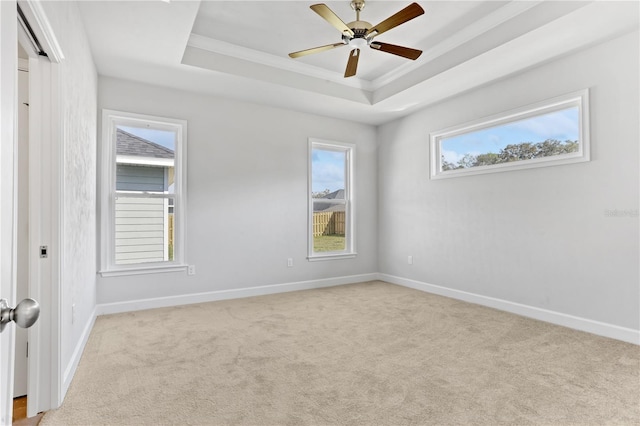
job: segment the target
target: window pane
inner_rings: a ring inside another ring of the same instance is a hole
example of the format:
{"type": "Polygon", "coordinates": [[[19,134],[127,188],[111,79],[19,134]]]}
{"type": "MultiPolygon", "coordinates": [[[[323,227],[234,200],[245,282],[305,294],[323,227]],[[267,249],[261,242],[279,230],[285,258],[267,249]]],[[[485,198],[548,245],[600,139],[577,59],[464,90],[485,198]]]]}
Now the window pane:
{"type": "Polygon", "coordinates": [[[153,129],[121,126],[116,126],[116,159],[117,163],[116,176],[116,190],[123,191],[134,191],[164,193],[174,193],[175,177],[175,142],[176,136],[174,132],[153,129]]]}
{"type": "Polygon", "coordinates": [[[115,264],[127,264],[151,262],[159,262],[173,260],[174,225],[173,214],[169,211],[169,198],[142,198],[116,197],[115,204],[115,264]]]}
{"type": "Polygon", "coordinates": [[[122,164],[117,164],[116,175],[116,190],[121,191],[136,191],[165,192],[165,175],[164,168],[160,167],[154,167],[138,165],[122,164]]]}
{"type": "Polygon", "coordinates": [[[313,252],[327,252],[344,251],[346,247],[346,172],[346,150],[339,151],[314,148],[312,152],[312,187],[313,209],[313,252]]]}
{"type": "Polygon", "coordinates": [[[314,148],[312,151],[312,198],[335,199],[345,199],[345,180],[346,152],[314,148]]]}
{"type": "Polygon", "coordinates": [[[462,169],[528,160],[574,153],[579,151],[579,135],[580,131],[579,110],[577,106],[540,115],[509,123],[446,138],[440,139],[441,149],[441,171],[462,169]]]}
{"type": "MultiPolygon", "coordinates": [[[[140,198],[116,197],[115,208],[115,263],[119,265],[169,261],[174,260],[174,197],[162,198],[140,198]]],[[[175,183],[175,146],[176,136],[174,132],[143,127],[116,126],[116,191],[173,194],[175,183]]]]}

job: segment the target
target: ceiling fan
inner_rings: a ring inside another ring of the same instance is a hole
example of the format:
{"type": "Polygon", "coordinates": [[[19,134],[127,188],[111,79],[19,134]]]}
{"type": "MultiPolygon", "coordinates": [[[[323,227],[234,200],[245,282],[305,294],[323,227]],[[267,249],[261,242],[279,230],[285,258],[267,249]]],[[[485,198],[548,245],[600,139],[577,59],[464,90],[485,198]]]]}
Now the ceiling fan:
{"type": "Polygon", "coordinates": [[[360,13],[364,8],[365,0],[353,0],[350,4],[356,12],[356,21],[345,24],[326,4],[316,4],[309,7],[342,33],[342,42],[327,45],[290,53],[291,59],[328,50],[347,45],[351,45],[354,49],[350,52],[344,76],[345,78],[355,76],[360,54],[360,48],[367,45],[371,48],[413,60],[417,59],[421,54],[421,50],[375,41],[373,39],[379,35],[404,23],[423,14],[424,10],[417,3],[413,3],[373,27],[369,22],[360,20],[360,13]]]}

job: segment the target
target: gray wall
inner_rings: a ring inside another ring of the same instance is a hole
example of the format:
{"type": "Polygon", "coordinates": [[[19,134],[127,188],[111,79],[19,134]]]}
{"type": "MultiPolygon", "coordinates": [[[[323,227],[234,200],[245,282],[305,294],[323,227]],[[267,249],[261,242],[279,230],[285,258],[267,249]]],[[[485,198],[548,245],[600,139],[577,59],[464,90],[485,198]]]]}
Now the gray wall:
{"type": "Polygon", "coordinates": [[[62,357],[60,361],[66,386],[70,384],[69,364],[77,360],[77,350],[82,343],[83,333],[93,317],[96,300],[96,194],[97,87],[97,74],[76,2],[41,2],[65,57],[59,68],[61,109],[60,113],[62,120],[60,127],[63,132],[63,178],[62,201],[63,205],[61,234],[62,248],[60,313],[62,320],[59,332],[62,343],[62,357]],[[75,304],[75,319],[72,314],[72,308],[75,304]]]}
{"type": "Polygon", "coordinates": [[[187,161],[187,262],[196,266],[196,275],[188,277],[187,272],[98,278],[98,303],[110,303],[305,281],[377,272],[376,129],[371,126],[340,120],[109,78],[100,77],[98,107],[130,112],[188,120],[187,161]],[[352,143],[356,143],[355,190],[356,197],[357,257],[353,259],[313,262],[307,262],[307,141],[309,137],[352,143]],[[287,258],[294,258],[294,267],[287,268],[287,258]]]}
{"type": "Polygon", "coordinates": [[[633,329],[639,329],[638,217],[639,199],[638,141],[639,131],[638,36],[637,32],[527,71],[522,74],[473,91],[380,127],[378,136],[379,270],[385,274],[504,300],[633,329]],[[441,129],[584,88],[591,90],[591,162],[433,181],[429,179],[429,133],[441,129]],[[611,217],[604,212],[615,209],[632,211],[631,216],[611,217]],[[408,255],[413,255],[414,265],[407,264],[408,255]]]}

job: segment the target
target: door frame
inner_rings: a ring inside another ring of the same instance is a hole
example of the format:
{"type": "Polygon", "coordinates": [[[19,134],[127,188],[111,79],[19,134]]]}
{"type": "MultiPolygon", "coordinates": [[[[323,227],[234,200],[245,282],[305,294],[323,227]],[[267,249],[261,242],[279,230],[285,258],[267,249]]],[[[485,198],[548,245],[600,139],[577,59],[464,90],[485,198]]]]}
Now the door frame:
{"type": "MultiPolygon", "coordinates": [[[[2,96],[2,122],[0,130],[3,141],[1,151],[3,178],[9,171],[5,156],[5,150],[13,155],[11,188],[2,180],[2,200],[11,189],[11,223],[3,210],[1,218],[2,229],[11,228],[13,235],[9,256],[5,256],[9,243],[3,242],[0,276],[11,274],[13,289],[9,301],[15,303],[16,254],[15,235],[15,196],[14,192],[17,170],[13,168],[17,147],[17,45],[18,41],[17,3],[21,9],[48,57],[40,56],[32,49],[26,49],[29,55],[30,116],[29,125],[29,276],[29,295],[40,302],[41,308],[40,320],[28,331],[30,354],[28,364],[28,400],[27,415],[31,417],[39,412],[60,407],[64,393],[61,357],[61,314],[60,310],[62,274],[62,209],[64,205],[62,198],[64,184],[62,111],[60,93],[60,67],[65,57],[39,0],[0,1],[2,30],[0,36],[2,59],[0,71],[0,85],[2,96]],[[48,258],[40,258],[38,248],[43,245],[48,245],[48,258]],[[13,87],[9,87],[9,79],[14,81],[13,87]]],[[[11,393],[3,394],[4,389],[0,389],[0,411],[11,414],[12,404],[14,343],[11,348],[8,376],[11,393]]],[[[10,422],[4,414],[1,423],[10,422]]],[[[5,369],[3,360],[0,367],[5,369]]]]}
{"type": "Polygon", "coordinates": [[[40,2],[36,0],[17,0],[18,4],[47,55],[42,57],[34,51],[30,53],[29,65],[30,105],[29,136],[29,236],[30,258],[29,273],[30,277],[29,296],[39,301],[42,308],[39,326],[29,329],[30,356],[28,362],[28,383],[27,416],[34,416],[39,412],[60,407],[63,397],[63,375],[61,359],[61,277],[62,248],[63,170],[63,130],[61,125],[60,66],[64,58],[59,44],[40,2]],[[41,245],[48,245],[48,258],[41,258],[38,253],[41,245]]]}

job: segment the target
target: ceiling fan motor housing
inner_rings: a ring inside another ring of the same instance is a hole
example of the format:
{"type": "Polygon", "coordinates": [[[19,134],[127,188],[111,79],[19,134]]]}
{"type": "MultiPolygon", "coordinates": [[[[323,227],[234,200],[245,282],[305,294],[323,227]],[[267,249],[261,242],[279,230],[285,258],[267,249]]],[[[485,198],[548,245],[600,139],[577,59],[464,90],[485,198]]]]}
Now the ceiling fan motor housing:
{"type": "Polygon", "coordinates": [[[354,35],[352,36],[347,34],[343,34],[342,38],[345,44],[350,44],[351,40],[361,39],[367,42],[365,43],[370,44],[372,37],[367,38],[365,37],[366,33],[373,25],[368,22],[359,20],[348,23],[347,26],[353,31],[354,35]]]}

